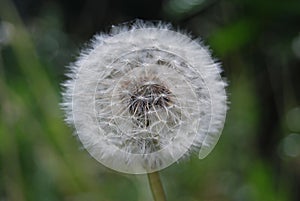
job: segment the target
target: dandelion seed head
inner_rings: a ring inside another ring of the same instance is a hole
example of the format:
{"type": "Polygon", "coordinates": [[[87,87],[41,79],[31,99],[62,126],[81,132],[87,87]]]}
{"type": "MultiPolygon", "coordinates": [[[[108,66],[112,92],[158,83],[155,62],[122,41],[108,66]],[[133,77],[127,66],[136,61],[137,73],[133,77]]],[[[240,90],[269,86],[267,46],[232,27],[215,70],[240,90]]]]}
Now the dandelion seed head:
{"type": "Polygon", "coordinates": [[[70,124],[75,126],[77,135],[85,148],[94,158],[109,168],[122,172],[137,174],[158,171],[177,161],[184,155],[197,151],[200,158],[204,158],[213,148],[218,140],[224,123],[227,107],[226,102],[225,83],[220,76],[220,66],[213,61],[207,48],[185,35],[171,30],[169,25],[156,25],[137,22],[129,28],[125,26],[114,27],[111,33],[98,35],[92,40],[91,47],[84,51],[75,63],[70,66],[69,80],[64,83],[65,88],[62,105],[66,113],[66,121],[70,124]]]}

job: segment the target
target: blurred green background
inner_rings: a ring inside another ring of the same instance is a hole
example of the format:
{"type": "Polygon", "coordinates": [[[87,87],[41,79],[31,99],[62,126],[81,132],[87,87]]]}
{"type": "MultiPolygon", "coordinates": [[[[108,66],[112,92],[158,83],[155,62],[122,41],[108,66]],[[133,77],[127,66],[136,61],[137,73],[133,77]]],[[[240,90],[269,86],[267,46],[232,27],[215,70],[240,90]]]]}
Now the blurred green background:
{"type": "Polygon", "coordinates": [[[230,101],[230,108],[223,133],[214,151],[205,160],[198,160],[196,156],[165,169],[161,173],[168,199],[174,201],[300,201],[300,31],[300,0],[122,0],[68,0],[0,0],[0,201],[152,201],[146,176],[120,174],[106,168],[89,156],[67,126],[63,123],[63,114],[59,108],[61,84],[65,79],[66,65],[74,61],[80,50],[95,33],[109,30],[110,26],[138,18],[148,20],[161,20],[170,22],[176,27],[190,31],[194,37],[201,37],[211,48],[215,57],[223,64],[223,75],[228,79],[229,85],[227,89],[230,101]]]}

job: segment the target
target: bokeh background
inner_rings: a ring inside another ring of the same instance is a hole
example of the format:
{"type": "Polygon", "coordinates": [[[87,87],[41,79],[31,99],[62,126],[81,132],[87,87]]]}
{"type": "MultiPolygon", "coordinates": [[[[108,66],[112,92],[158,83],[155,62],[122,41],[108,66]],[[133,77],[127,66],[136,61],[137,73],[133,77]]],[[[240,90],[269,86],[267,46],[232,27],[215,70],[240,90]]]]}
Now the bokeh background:
{"type": "Polygon", "coordinates": [[[107,169],[90,157],[63,121],[63,114],[59,108],[61,84],[65,79],[66,65],[74,61],[80,50],[95,33],[109,30],[110,26],[136,19],[169,21],[177,28],[189,31],[195,38],[201,37],[206,45],[210,46],[214,56],[223,64],[223,76],[227,78],[229,85],[227,89],[230,101],[230,108],[223,133],[216,147],[210,155],[203,160],[198,160],[196,156],[163,170],[161,174],[168,199],[174,201],[300,201],[300,25],[300,1],[296,0],[97,0],[13,0],[0,0],[0,201],[152,201],[146,176],[121,174],[107,169]]]}

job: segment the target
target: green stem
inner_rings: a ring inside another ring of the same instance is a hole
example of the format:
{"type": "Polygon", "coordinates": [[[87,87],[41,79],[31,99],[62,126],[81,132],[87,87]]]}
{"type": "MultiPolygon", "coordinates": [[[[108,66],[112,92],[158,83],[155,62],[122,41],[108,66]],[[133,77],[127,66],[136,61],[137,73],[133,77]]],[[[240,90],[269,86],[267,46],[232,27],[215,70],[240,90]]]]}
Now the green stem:
{"type": "Polygon", "coordinates": [[[149,183],[152,193],[154,200],[155,201],[166,201],[166,197],[164,192],[161,180],[159,174],[159,172],[154,172],[152,173],[148,173],[148,177],[149,183]]]}

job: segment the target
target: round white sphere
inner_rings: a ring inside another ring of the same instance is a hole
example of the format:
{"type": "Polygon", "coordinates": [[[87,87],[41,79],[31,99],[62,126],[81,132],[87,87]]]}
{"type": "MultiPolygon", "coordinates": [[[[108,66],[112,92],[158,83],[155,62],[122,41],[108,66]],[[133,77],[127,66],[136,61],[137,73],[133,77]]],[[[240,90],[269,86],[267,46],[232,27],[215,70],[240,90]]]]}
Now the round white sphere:
{"type": "Polygon", "coordinates": [[[139,22],[129,28],[125,26],[113,27],[111,34],[102,34],[95,36],[89,48],[83,51],[77,61],[70,66],[69,80],[64,83],[65,90],[63,94],[64,101],[62,105],[66,113],[67,122],[75,126],[77,135],[85,148],[94,158],[107,167],[125,173],[139,174],[157,171],[167,167],[185,155],[197,150],[200,159],[208,155],[218,141],[225,119],[227,108],[225,88],[226,84],[221,78],[220,74],[221,70],[219,64],[215,63],[206,47],[197,41],[191,39],[184,34],[170,30],[170,25],[145,25],[139,22]]]}

